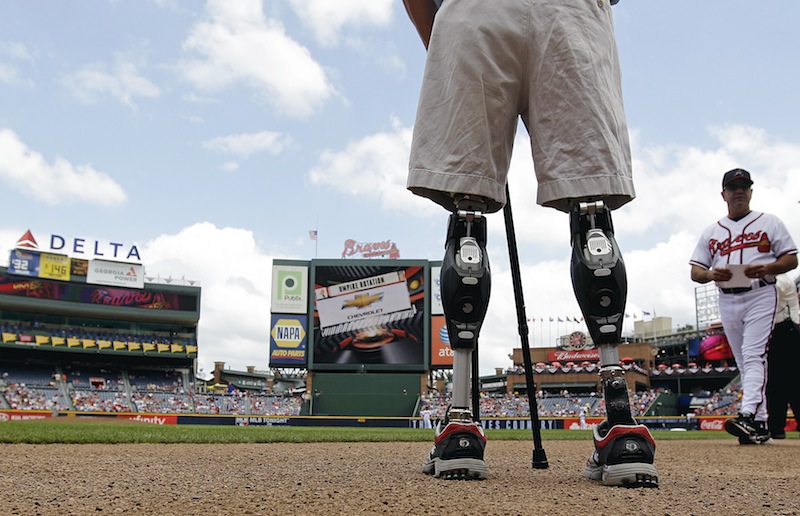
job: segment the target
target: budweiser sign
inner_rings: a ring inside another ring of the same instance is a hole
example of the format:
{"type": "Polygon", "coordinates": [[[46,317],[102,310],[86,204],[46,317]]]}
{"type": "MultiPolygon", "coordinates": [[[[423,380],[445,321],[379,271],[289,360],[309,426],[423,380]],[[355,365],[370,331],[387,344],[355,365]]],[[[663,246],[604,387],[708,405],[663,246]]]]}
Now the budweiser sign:
{"type": "Polygon", "coordinates": [[[581,350],[577,351],[559,350],[549,352],[549,362],[557,361],[559,362],[572,361],[599,361],[600,357],[599,350],[595,349],[590,350],[581,350]]]}

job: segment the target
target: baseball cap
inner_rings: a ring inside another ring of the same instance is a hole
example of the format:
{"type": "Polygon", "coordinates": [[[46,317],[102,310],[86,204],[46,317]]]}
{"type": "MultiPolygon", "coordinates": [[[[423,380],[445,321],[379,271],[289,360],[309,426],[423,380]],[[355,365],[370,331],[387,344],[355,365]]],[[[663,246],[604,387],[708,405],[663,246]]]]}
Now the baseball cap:
{"type": "Polygon", "coordinates": [[[745,181],[751,185],[753,184],[751,177],[749,172],[745,170],[740,168],[736,168],[729,171],[725,173],[723,177],[722,184],[723,189],[730,183],[737,180],[745,181]]]}

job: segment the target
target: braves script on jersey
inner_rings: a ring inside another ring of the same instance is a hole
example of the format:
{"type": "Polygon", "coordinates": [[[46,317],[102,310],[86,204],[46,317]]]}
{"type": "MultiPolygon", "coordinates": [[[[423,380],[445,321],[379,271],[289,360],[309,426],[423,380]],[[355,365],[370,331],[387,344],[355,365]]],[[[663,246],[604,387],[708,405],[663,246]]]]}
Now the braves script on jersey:
{"type": "MultiPolygon", "coordinates": [[[[756,421],[766,421],[767,415],[765,392],[767,374],[766,353],[776,311],[777,297],[774,276],[767,276],[762,280],[752,278],[750,289],[720,290],[719,305],[721,320],[741,375],[743,394],[739,411],[755,415],[756,421]]],[[[798,253],[795,244],[782,221],[773,215],[752,211],[737,221],[725,216],[704,230],[690,260],[690,264],[707,269],[737,264],[743,265],[770,264],[783,255],[798,253]]]]}
{"type": "Polygon", "coordinates": [[[690,264],[706,268],[723,267],[730,264],[755,264],[770,263],[784,254],[798,252],[794,243],[783,222],[774,215],[752,211],[738,221],[725,217],[705,229],[690,260],[690,264]]]}

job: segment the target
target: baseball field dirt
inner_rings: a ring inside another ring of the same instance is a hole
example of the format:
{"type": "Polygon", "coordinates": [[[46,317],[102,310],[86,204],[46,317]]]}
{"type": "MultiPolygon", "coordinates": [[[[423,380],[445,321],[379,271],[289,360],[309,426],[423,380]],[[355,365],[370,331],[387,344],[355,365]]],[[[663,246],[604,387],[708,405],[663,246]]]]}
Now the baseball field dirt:
{"type": "Polygon", "coordinates": [[[444,481],[421,474],[421,461],[431,445],[424,443],[389,443],[169,445],[150,444],[120,445],[48,445],[0,444],[0,513],[18,515],[113,514],[433,514],[528,515],[532,514],[587,515],[624,514],[681,515],[800,514],[800,439],[787,439],[763,446],[739,446],[734,439],[658,441],[659,489],[631,489],[602,486],[582,478],[581,471],[591,449],[591,441],[545,441],[544,446],[550,468],[531,469],[532,443],[528,441],[490,441],[485,454],[490,473],[485,481],[444,481]]]}

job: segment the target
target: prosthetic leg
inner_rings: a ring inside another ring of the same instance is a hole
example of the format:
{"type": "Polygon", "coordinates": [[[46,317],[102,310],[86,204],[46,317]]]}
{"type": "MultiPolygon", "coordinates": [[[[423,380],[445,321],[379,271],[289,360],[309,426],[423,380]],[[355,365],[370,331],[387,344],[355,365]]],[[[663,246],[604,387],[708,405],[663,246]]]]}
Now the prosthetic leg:
{"type": "Polygon", "coordinates": [[[457,210],[449,217],[445,256],[441,268],[441,293],[451,347],[454,353],[452,403],[444,420],[437,425],[434,444],[423,466],[423,472],[445,479],[485,479],[487,471],[483,458],[486,440],[482,426],[474,419],[473,414],[479,415],[480,408],[469,404],[471,384],[478,378],[471,378],[473,355],[477,350],[479,332],[487,311],[490,291],[490,273],[486,246],[486,220],[483,215],[486,206],[479,200],[466,197],[456,201],[457,210]]]}
{"type": "Polygon", "coordinates": [[[589,331],[600,355],[600,376],[608,418],[594,429],[595,450],[584,469],[584,477],[600,481],[605,485],[618,485],[630,487],[658,487],[658,478],[654,465],[655,442],[645,425],[638,425],[632,417],[624,373],[621,367],[617,347],[620,343],[627,289],[625,267],[615,240],[610,212],[601,201],[575,202],[570,211],[572,247],[571,273],[574,291],[589,331]]]}

